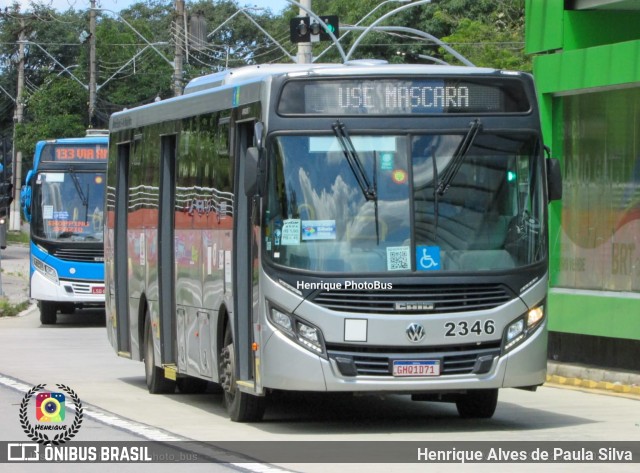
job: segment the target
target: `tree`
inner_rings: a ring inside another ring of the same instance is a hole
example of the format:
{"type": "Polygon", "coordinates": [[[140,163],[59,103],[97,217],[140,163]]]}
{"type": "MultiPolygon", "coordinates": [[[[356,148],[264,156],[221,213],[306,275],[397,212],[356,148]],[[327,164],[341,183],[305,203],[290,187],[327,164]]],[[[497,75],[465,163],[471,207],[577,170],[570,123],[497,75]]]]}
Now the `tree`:
{"type": "Polygon", "coordinates": [[[86,97],[86,90],[73,80],[52,75],[46,85],[27,97],[25,109],[28,113],[24,122],[16,125],[16,148],[24,151],[24,165],[27,169],[31,167],[33,152],[37,141],[47,139],[80,136],[85,134],[87,118],[86,97]]]}
{"type": "MultiPolygon", "coordinates": [[[[378,26],[401,26],[425,32],[454,44],[455,48],[475,64],[480,66],[529,70],[531,65],[524,55],[524,0],[440,0],[408,9],[405,4],[390,2],[383,4],[378,0],[362,0],[355,2],[348,0],[313,0],[313,10],[318,14],[338,14],[342,26],[352,25],[367,26],[391,11],[401,7],[405,9],[381,22],[378,26]]],[[[460,62],[435,44],[419,36],[402,32],[390,32],[372,31],[363,38],[353,55],[353,59],[371,58],[382,59],[392,63],[405,62],[427,62],[420,56],[431,56],[455,64],[460,62]]],[[[342,28],[340,42],[346,53],[363,31],[347,32],[342,28]]],[[[284,12],[282,23],[277,24],[280,30],[288,29],[289,20],[299,15],[299,9],[293,5],[284,12]]],[[[342,62],[336,48],[332,48],[321,56],[322,62],[342,62]]],[[[313,44],[313,53],[315,58],[331,44],[325,42],[313,44]]],[[[295,55],[295,46],[292,50],[295,55]]]]}

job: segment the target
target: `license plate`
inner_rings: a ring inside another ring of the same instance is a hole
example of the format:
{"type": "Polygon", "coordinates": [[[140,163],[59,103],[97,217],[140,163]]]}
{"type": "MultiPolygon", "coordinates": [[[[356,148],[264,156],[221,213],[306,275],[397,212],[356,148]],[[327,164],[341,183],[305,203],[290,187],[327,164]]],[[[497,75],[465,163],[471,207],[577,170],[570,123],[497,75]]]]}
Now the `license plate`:
{"type": "Polygon", "coordinates": [[[92,294],[104,294],[105,288],[104,290],[104,286],[95,286],[97,287],[92,287],[92,294]]]}
{"type": "Polygon", "coordinates": [[[440,360],[394,360],[392,365],[393,369],[393,376],[400,377],[423,376],[440,376],[440,360]]]}

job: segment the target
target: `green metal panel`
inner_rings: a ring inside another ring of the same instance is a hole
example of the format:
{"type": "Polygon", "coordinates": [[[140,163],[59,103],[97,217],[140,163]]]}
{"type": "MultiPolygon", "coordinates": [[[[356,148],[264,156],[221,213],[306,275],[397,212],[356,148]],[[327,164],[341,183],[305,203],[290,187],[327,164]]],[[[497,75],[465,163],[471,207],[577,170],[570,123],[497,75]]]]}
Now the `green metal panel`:
{"type": "MultiPolygon", "coordinates": [[[[562,150],[564,149],[562,127],[563,110],[562,101],[549,95],[544,95],[544,102],[549,103],[545,109],[545,116],[542,120],[545,136],[551,137],[551,142],[550,144],[552,157],[559,159],[562,165],[563,161],[562,150]]],[[[561,239],[560,237],[562,229],[562,201],[557,201],[549,204],[549,245],[550,285],[555,286],[557,282],[557,277],[559,269],[561,257],[561,239]]]]}
{"type": "Polygon", "coordinates": [[[622,294],[615,296],[578,293],[573,294],[552,290],[549,296],[548,310],[550,315],[548,328],[552,331],[572,333],[605,337],[640,340],[640,326],[639,320],[640,297],[622,294]]]}
{"type": "Polygon", "coordinates": [[[534,74],[539,95],[567,92],[577,92],[581,89],[591,89],[640,82],[640,40],[626,42],[535,57],[534,62],[534,74]]]}
{"type": "Polygon", "coordinates": [[[564,51],[579,49],[640,39],[640,29],[638,25],[640,21],[640,11],[603,11],[565,11],[564,16],[564,36],[563,47],[564,51]]]}
{"type": "Polygon", "coordinates": [[[525,52],[530,54],[540,52],[561,49],[563,46],[563,24],[564,0],[526,0],[525,7],[525,52]]]}

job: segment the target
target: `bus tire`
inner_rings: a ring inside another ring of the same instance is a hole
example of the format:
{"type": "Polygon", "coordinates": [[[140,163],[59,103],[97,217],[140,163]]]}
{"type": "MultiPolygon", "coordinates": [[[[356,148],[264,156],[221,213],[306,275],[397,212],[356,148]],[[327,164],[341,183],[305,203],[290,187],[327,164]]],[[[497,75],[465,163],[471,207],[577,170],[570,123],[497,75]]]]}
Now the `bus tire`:
{"type": "Polygon", "coordinates": [[[197,394],[205,392],[208,386],[208,382],[207,380],[190,376],[185,376],[177,378],[176,383],[179,391],[184,394],[197,394]]]}
{"type": "Polygon", "coordinates": [[[491,418],[496,410],[498,397],[498,389],[487,389],[485,390],[473,390],[463,395],[456,400],[456,405],[460,418],[491,418]]]}
{"type": "Polygon", "coordinates": [[[57,320],[57,306],[55,302],[43,301],[39,301],[40,315],[40,320],[43,325],[52,325],[56,324],[57,320]]]}
{"type": "Polygon", "coordinates": [[[229,324],[225,330],[224,341],[220,356],[220,384],[223,389],[223,403],[232,421],[237,422],[258,422],[262,420],[266,405],[266,398],[243,392],[238,389],[235,378],[235,365],[233,339],[232,332],[229,324]]]}
{"type": "Polygon", "coordinates": [[[164,370],[160,367],[156,366],[150,317],[148,315],[145,319],[144,346],[144,362],[146,383],[150,394],[169,394],[175,392],[175,381],[168,379],[164,377],[164,370]]]}

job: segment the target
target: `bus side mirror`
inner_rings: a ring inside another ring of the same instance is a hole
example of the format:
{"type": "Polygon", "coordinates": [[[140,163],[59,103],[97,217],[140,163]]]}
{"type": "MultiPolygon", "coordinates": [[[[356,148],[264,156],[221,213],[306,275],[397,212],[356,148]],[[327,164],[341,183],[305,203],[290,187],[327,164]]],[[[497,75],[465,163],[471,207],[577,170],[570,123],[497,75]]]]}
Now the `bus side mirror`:
{"type": "Polygon", "coordinates": [[[254,147],[249,147],[246,152],[245,158],[244,175],[244,184],[245,194],[248,196],[255,196],[258,190],[258,182],[260,173],[259,164],[260,153],[258,148],[254,147]]]}
{"type": "Polygon", "coordinates": [[[549,202],[561,199],[563,191],[562,186],[562,179],[559,160],[554,158],[549,158],[546,160],[547,172],[547,184],[548,198],[549,202]]]}

